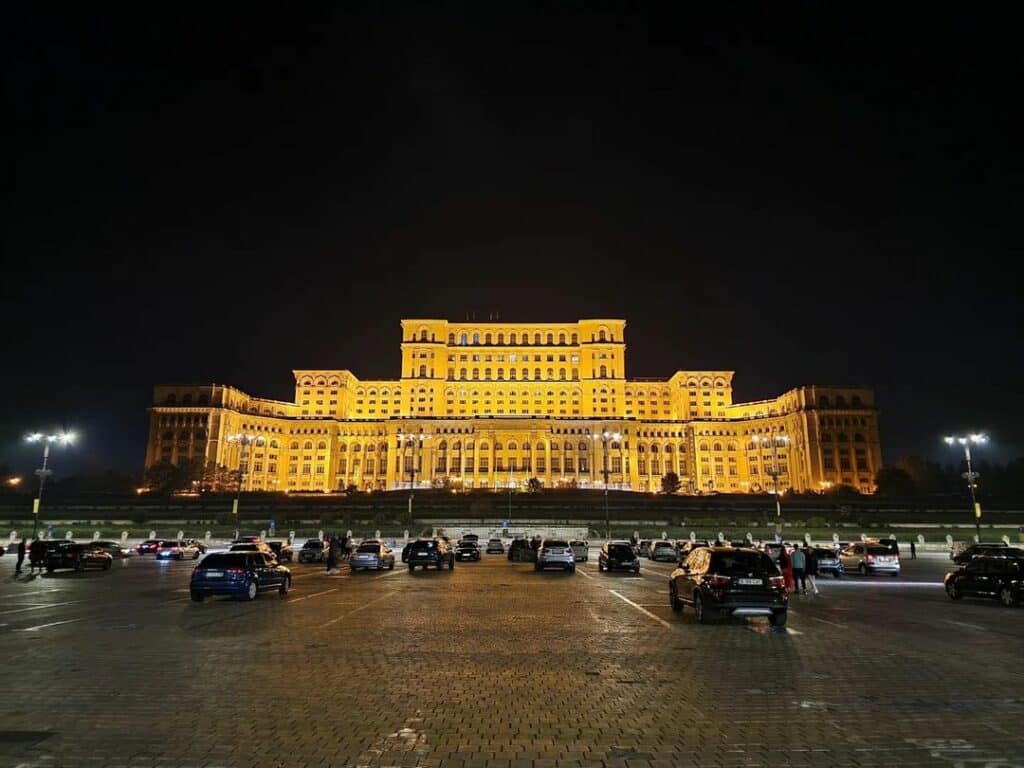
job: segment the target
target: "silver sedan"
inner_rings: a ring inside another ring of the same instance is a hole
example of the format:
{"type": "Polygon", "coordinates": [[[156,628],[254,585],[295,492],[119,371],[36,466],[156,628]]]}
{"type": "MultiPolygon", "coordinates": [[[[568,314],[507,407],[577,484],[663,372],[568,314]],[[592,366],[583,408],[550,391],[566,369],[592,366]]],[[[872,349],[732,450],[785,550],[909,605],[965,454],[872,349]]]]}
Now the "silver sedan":
{"type": "Polygon", "coordinates": [[[361,544],[349,559],[350,565],[353,574],[357,569],[393,570],[395,563],[395,557],[393,551],[385,544],[376,542],[361,544]]]}

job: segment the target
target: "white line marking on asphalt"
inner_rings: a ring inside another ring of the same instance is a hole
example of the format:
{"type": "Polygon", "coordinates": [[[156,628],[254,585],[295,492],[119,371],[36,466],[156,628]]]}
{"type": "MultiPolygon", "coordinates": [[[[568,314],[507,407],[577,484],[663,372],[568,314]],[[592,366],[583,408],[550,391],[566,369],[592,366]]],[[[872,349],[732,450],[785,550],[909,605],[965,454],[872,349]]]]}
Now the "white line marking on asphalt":
{"type": "Polygon", "coordinates": [[[334,588],[314,593],[300,597],[287,600],[286,602],[290,604],[306,600],[326,594],[338,591],[339,588],[334,588]]]}
{"type": "Polygon", "coordinates": [[[0,612],[0,615],[5,615],[23,612],[43,609],[82,602],[83,601],[67,601],[55,603],[43,604],[36,604],[30,607],[19,608],[0,612]]]}
{"type": "Polygon", "coordinates": [[[587,573],[581,568],[577,568],[576,573],[589,579],[595,578],[591,575],[587,573]]]}
{"type": "Polygon", "coordinates": [[[35,595],[47,594],[50,593],[64,591],[59,588],[52,588],[54,589],[35,590],[35,591],[20,593],[14,592],[4,595],[0,595],[0,599],[15,598],[20,598],[31,597],[35,595]]]}
{"type": "Polygon", "coordinates": [[[324,628],[332,625],[343,619],[348,617],[392,595],[393,591],[384,594],[350,611],[324,623],[320,625],[320,628],[324,628]]]}
{"type": "Polygon", "coordinates": [[[385,573],[376,576],[373,578],[378,579],[383,578],[401,573],[402,572],[396,569],[393,569],[385,573]]]}
{"type": "Polygon", "coordinates": [[[31,627],[23,628],[14,631],[37,631],[46,628],[80,621],[83,619],[81,618],[72,619],[48,623],[31,627]]]}
{"type": "Polygon", "coordinates": [[[785,633],[793,635],[797,636],[805,634],[804,633],[798,630],[797,630],[790,628],[785,628],[785,633]]]}
{"type": "Polygon", "coordinates": [[[833,626],[842,629],[847,629],[847,625],[838,623],[823,619],[815,617],[809,617],[813,620],[833,626]]]}
{"type": "Polygon", "coordinates": [[[949,624],[981,631],[985,631],[985,627],[973,624],[953,620],[943,619],[942,621],[949,624]]]}
{"type": "Polygon", "coordinates": [[[647,610],[638,604],[627,598],[614,590],[609,590],[609,592],[619,598],[619,599],[632,606],[644,614],[653,619],[666,628],[671,628],[671,624],[647,610]]]}
{"type": "Polygon", "coordinates": [[[886,582],[862,580],[842,580],[838,581],[832,580],[820,586],[826,587],[829,590],[836,588],[861,587],[882,588],[901,588],[905,587],[918,588],[922,587],[941,588],[944,586],[941,582],[922,582],[892,581],[886,582]]]}

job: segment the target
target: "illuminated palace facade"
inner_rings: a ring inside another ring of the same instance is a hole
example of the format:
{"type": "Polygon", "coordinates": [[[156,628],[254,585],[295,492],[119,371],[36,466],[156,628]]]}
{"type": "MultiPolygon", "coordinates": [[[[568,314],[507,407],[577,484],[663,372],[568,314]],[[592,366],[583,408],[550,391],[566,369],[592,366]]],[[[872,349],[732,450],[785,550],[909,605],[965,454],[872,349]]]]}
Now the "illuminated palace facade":
{"type": "Polygon", "coordinates": [[[294,402],[254,397],[234,387],[217,384],[155,387],[145,465],[188,461],[240,471],[245,490],[330,492],[354,485],[363,490],[434,486],[469,489],[522,488],[533,477],[549,488],[569,485],[650,492],[660,490],[665,473],[675,472],[685,493],[805,490],[819,491],[842,483],[870,493],[882,458],[873,390],[863,386],[800,386],[771,399],[742,403],[732,402],[733,371],[685,370],[661,379],[626,378],[625,320],[597,319],[566,323],[456,323],[443,320],[403,319],[400,379],[363,381],[347,370],[296,370],[294,402]]]}

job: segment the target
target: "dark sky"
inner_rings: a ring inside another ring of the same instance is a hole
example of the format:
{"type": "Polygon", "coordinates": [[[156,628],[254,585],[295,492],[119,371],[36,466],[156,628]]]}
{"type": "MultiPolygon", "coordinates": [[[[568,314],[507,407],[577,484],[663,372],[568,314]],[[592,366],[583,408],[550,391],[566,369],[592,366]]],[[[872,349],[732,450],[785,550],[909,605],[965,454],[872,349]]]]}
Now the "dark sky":
{"type": "Polygon", "coordinates": [[[609,315],[627,318],[628,375],[665,376],[682,367],[735,369],[736,399],[758,399],[805,383],[868,383],[878,388],[885,459],[910,453],[946,456],[937,438],[947,429],[989,429],[995,459],[1023,452],[1020,274],[1022,168],[1021,50],[1014,26],[995,9],[857,4],[579,4],[339,4],[316,12],[298,6],[145,4],[112,12],[26,3],[8,13],[3,50],[7,186],[2,283],[4,370],[0,380],[0,462],[20,468],[38,460],[18,439],[28,429],[63,424],[82,430],[83,442],[58,460],[58,471],[142,465],[150,390],[155,383],[224,381],[265,397],[289,398],[292,368],[345,367],[364,377],[399,375],[399,318],[414,316],[557,320],[609,315]]]}

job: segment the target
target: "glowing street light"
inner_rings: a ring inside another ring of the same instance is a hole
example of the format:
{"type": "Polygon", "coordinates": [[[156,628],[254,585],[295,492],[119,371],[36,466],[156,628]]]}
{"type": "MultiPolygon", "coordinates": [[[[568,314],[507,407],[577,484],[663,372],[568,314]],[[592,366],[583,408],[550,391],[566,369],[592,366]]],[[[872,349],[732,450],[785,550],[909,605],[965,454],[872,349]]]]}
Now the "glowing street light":
{"type": "MultiPolygon", "coordinates": [[[[39,483],[37,496],[33,501],[33,539],[37,538],[38,518],[45,480],[53,472],[48,467],[48,461],[50,445],[54,444],[66,446],[73,444],[77,438],[76,432],[71,431],[52,434],[46,434],[39,432],[31,433],[25,436],[25,441],[29,443],[43,443],[43,454],[42,465],[40,469],[35,470],[35,474],[39,477],[39,483]]],[[[20,478],[17,479],[20,484],[20,478]]]]}
{"type": "Polygon", "coordinates": [[[400,460],[404,461],[405,457],[405,446],[412,446],[410,461],[409,470],[410,479],[409,483],[408,518],[409,524],[412,523],[414,490],[415,482],[416,461],[417,457],[416,453],[417,447],[422,451],[423,443],[432,437],[421,430],[419,433],[412,432],[408,434],[398,431],[397,436],[400,460]]]}
{"type": "Polygon", "coordinates": [[[972,470],[971,445],[983,445],[988,442],[988,437],[980,433],[973,433],[968,435],[958,436],[944,436],[944,442],[951,446],[959,445],[963,447],[968,471],[962,475],[967,481],[971,497],[973,510],[975,515],[976,535],[976,541],[980,542],[980,525],[981,509],[976,497],[976,479],[981,476],[972,470]]]}
{"type": "Polygon", "coordinates": [[[606,521],[606,536],[607,540],[611,540],[610,531],[610,519],[608,501],[609,470],[608,465],[608,444],[609,440],[618,442],[621,438],[621,434],[617,432],[610,432],[605,428],[601,433],[590,435],[593,441],[601,440],[603,448],[602,457],[603,455],[604,497],[604,501],[606,521]]]}

